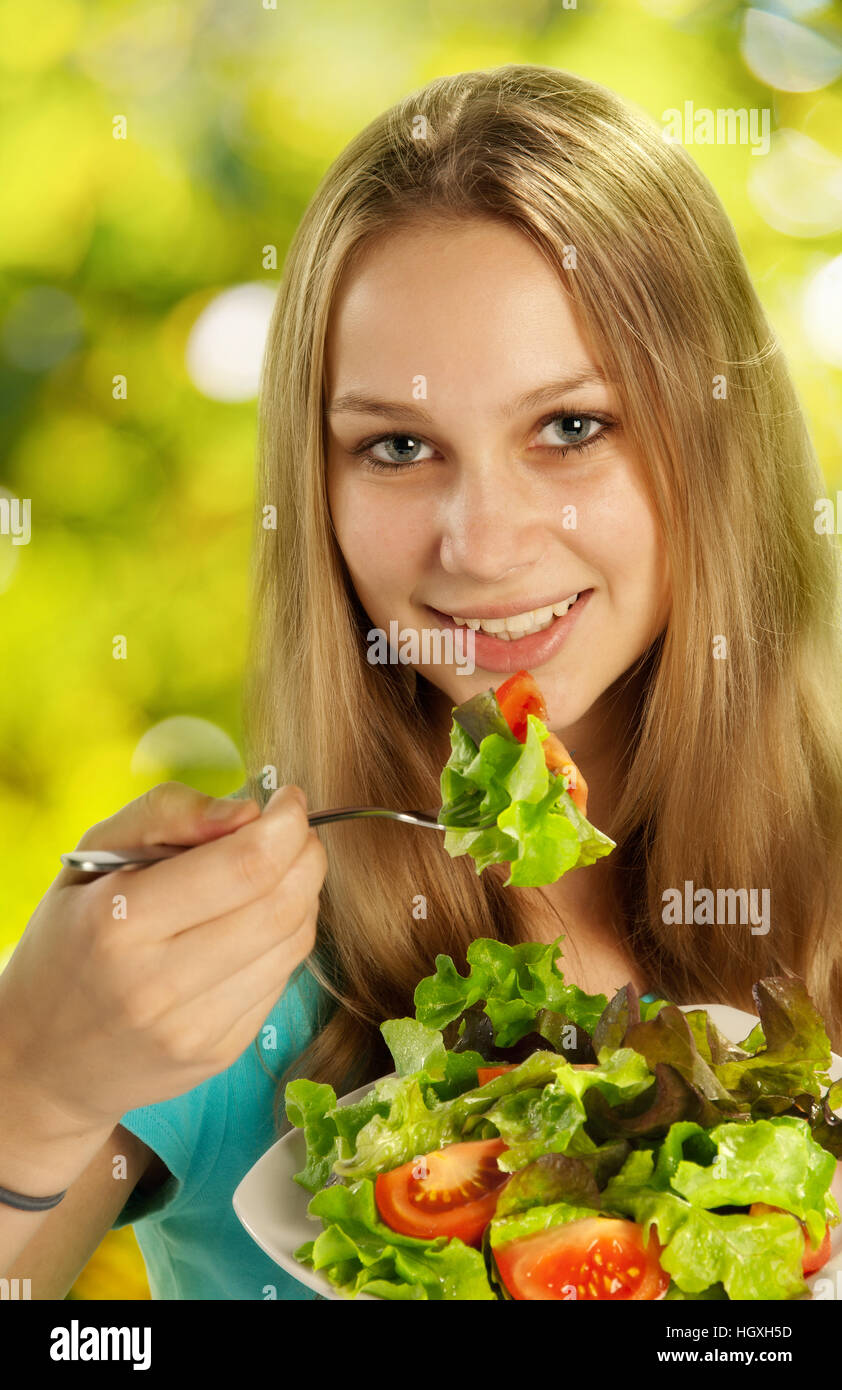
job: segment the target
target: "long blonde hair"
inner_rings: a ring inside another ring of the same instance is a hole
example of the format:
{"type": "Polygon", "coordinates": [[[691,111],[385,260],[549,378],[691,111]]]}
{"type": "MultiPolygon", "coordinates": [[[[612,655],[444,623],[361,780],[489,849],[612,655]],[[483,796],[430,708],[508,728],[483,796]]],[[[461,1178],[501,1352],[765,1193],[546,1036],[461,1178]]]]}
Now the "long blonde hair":
{"type": "MultiPolygon", "coordinates": [[[[629,446],[645,464],[673,578],[668,626],[634,669],[639,697],[627,732],[622,795],[613,824],[621,927],[632,955],[653,970],[661,992],[681,1004],[702,999],[752,1009],[750,986],[761,975],[795,972],[803,977],[838,1049],[842,1051],[842,743],[836,706],[842,689],[836,542],[813,528],[814,504],[825,488],[788,369],[750,281],[732,226],[710,186],[682,148],[664,141],[657,127],[600,86],[552,67],[509,65],[435,79],[385,112],[353,139],[324,176],[289,247],[268,339],[260,393],[252,635],[245,704],[249,794],[265,802],[263,769],[304,788],[311,808],[353,804],[437,807],[443,732],[432,716],[434,688],[410,667],[368,664],[364,636],[369,627],[333,534],[326,496],[322,406],[325,337],[338,279],[364,246],[418,219],[498,218],[522,231],[557,268],[595,356],[616,389],[629,446]],[[769,888],[772,920],[768,934],[752,934],[747,925],[665,925],[662,894],[687,882],[711,888],[769,888]],[[263,524],[266,506],[277,508],[277,529],[263,524]]],[[[530,935],[498,865],[478,876],[469,857],[451,860],[436,837],[379,820],[324,831],[329,860],[315,949],[307,964],[330,1004],[311,1043],[278,1083],[276,1120],[286,1080],[302,1074],[347,1090],[392,1068],[377,1025],[385,1018],[413,1013],[413,989],[444,951],[464,970],[467,945],[479,935],[514,942],[530,935]],[[413,914],[422,895],[427,915],[413,914]]]]}

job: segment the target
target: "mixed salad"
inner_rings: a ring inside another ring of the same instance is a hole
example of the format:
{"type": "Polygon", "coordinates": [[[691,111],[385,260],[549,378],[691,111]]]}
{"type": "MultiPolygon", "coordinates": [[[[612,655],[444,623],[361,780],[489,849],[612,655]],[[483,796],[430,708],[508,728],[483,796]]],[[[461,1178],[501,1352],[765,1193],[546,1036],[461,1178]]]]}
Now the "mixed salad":
{"type": "Polygon", "coordinates": [[[560,739],[546,728],[547,709],[534,678],[523,669],[509,678],[495,691],[490,688],[453,709],[450,756],[441,776],[441,823],[472,828],[448,830],[445,835],[445,849],[454,857],[467,853],[474,858],[478,874],[491,863],[506,861],[512,864],[506,886],[541,886],[555,881],[570,869],[591,864],[612,851],[616,844],[586,820],[588,786],[560,739]]]}
{"type": "Polygon", "coordinates": [[[629,983],[609,999],[567,984],[557,962],[562,937],[549,945],[476,939],[467,950],[468,974],[462,977],[445,954],[414,992],[415,1017],[390,1020],[381,1025],[397,1074],[382,1078],[357,1102],[338,1107],[333,1087],[301,1079],[286,1086],[286,1114],[306,1139],[306,1164],[294,1179],[313,1195],[307,1209],[324,1227],[294,1255],[348,1297],[364,1292],[390,1300],[797,1299],[810,1294],[805,1279],[829,1259],[830,1232],[841,1216],[830,1187],[842,1149],[842,1080],[830,1085],[831,1050],[823,1022],[798,978],[764,978],[753,989],[759,1021],[738,1046],[724,1037],[703,1007],[683,1011],[664,998],[643,1002],[629,983]]]}

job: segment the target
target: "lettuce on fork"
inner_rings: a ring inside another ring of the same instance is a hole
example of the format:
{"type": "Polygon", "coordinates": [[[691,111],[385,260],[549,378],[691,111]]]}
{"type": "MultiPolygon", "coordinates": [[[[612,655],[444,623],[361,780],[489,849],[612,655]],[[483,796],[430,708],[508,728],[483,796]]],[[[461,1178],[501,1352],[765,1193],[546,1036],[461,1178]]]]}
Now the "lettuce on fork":
{"type": "Polygon", "coordinates": [[[792,976],[759,980],[753,990],[759,1020],[740,1044],[725,1038],[702,1007],[685,1012],[665,998],[642,1003],[629,983],[609,1000],[566,983],[557,962],[560,938],[551,944],[474,940],[467,950],[468,973],[461,976],[450,957],[437,955],[435,973],[419,982],[414,997],[416,1017],[387,1020],[380,1027],[395,1063],[395,1075],[380,1078],[359,1101],[341,1107],[331,1086],[301,1079],[286,1086],[287,1116],[306,1136],[306,1163],[294,1180],[313,1194],[307,1210],[324,1228],[294,1254],[349,1298],[363,1291],[391,1300],[507,1300],[517,1296],[506,1283],[515,1262],[535,1259],[530,1241],[559,1243],[606,1218],[657,1242],[656,1275],[666,1299],[792,1299],[806,1296],[805,1268],[820,1268],[840,1213],[830,1188],[842,1150],[842,1082],[829,1083],[830,1041],[802,981],[792,976]],[[480,1236],[463,1229],[421,1238],[381,1205],[381,1188],[426,1156],[435,1164],[451,1145],[495,1151],[497,1187],[480,1236]]]}
{"type": "Polygon", "coordinates": [[[454,857],[469,853],[475,861],[477,875],[491,863],[508,862],[512,865],[506,886],[538,886],[553,883],[572,868],[591,864],[613,850],[616,843],[593,826],[570,797],[567,776],[549,769],[542,746],[551,737],[544,721],[531,712],[525,716],[526,734],[523,743],[515,736],[501,710],[494,691],[490,689],[453,709],[451,753],[440,779],[442,804],[438,819],[444,824],[477,826],[477,829],[447,829],[444,848],[454,857]]]}

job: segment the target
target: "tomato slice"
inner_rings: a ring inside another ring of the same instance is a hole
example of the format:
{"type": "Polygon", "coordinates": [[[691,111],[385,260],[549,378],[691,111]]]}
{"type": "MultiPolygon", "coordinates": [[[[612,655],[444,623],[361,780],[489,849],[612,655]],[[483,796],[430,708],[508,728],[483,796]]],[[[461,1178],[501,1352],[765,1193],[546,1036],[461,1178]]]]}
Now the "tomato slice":
{"type": "Polygon", "coordinates": [[[486,1226],[493,1216],[500,1191],[511,1175],[498,1168],[497,1157],[508,1148],[503,1139],[495,1139],[451,1144],[376,1177],[375,1199],[381,1218],[392,1229],[406,1235],[432,1239],[439,1236],[458,1237],[466,1244],[478,1246],[486,1226]]]}
{"type": "Polygon", "coordinates": [[[571,758],[564,744],[554,733],[550,732],[542,745],[547,766],[550,771],[562,774],[566,778],[568,794],[584,815],[587,809],[588,786],[580,771],[571,758]]]}
{"type": "Polygon", "coordinates": [[[656,1300],[662,1298],[669,1287],[670,1277],[659,1264],[660,1245],[653,1226],[648,1243],[644,1248],[642,1229],[637,1223],[618,1218],[596,1216],[554,1226],[530,1236],[513,1240],[492,1250],[502,1280],[514,1300],[656,1300]]]}
{"type": "Polygon", "coordinates": [[[533,676],[526,669],[517,672],[502,683],[495,693],[500,708],[515,737],[521,742],[525,742],[528,730],[527,715],[532,713],[545,723],[547,718],[546,704],[533,676]]]}
{"type": "MultiPolygon", "coordinates": [[[[802,1268],[804,1276],[814,1273],[822,1267],[830,1259],[831,1249],[830,1225],[826,1226],[824,1236],[819,1246],[814,1250],[811,1245],[806,1225],[800,1220],[801,1227],[804,1237],[805,1247],[802,1262],[802,1268]]],[[[762,1203],[755,1203],[750,1206],[749,1215],[761,1215],[770,1212],[781,1212],[792,1215],[783,1208],[762,1203]]]]}
{"type": "Polygon", "coordinates": [[[481,1086],[501,1075],[513,1069],[516,1064],[511,1064],[507,1065],[480,1067],[477,1068],[478,1083],[481,1086]]]}
{"type": "MultiPolygon", "coordinates": [[[[545,723],[548,717],[544,699],[533,676],[527,670],[521,670],[506,680],[495,692],[499,706],[512,732],[521,743],[525,742],[528,730],[527,717],[531,712],[545,723]]],[[[551,730],[542,746],[547,767],[550,771],[563,775],[566,779],[568,792],[582,814],[586,814],[588,789],[585,780],[576,766],[562,741],[551,730]]]]}

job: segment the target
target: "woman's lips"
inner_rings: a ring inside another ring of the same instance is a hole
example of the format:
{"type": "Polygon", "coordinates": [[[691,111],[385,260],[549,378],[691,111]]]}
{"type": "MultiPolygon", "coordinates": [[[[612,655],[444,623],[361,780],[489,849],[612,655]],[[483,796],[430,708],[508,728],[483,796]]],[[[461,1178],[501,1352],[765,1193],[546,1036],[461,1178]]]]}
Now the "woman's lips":
{"type": "MultiPolygon", "coordinates": [[[[501,673],[509,673],[524,669],[530,670],[541,666],[558,651],[592,595],[593,590],[589,589],[580,593],[577,600],[564,615],[555,618],[549,627],[540,632],[504,641],[479,629],[473,630],[475,665],[483,669],[501,673]]],[[[457,626],[450,616],[430,607],[440,627],[467,633],[470,629],[457,626]]]]}

